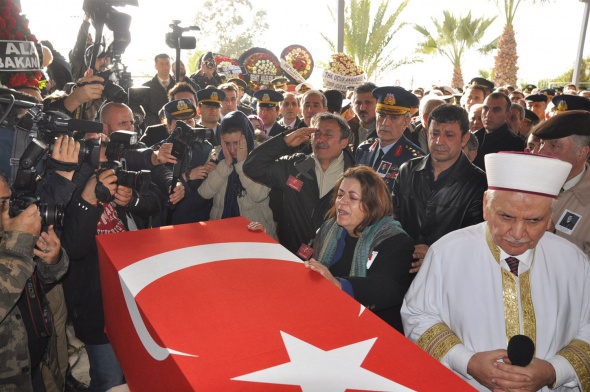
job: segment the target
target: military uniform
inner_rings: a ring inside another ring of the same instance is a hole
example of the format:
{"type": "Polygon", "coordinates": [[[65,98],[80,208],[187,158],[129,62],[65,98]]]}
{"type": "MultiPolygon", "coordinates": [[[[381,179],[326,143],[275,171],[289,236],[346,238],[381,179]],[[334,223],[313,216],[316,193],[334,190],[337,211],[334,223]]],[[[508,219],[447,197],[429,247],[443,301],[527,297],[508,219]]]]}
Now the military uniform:
{"type": "MultiPolygon", "coordinates": [[[[2,361],[0,368],[0,390],[17,391],[33,391],[31,375],[33,370],[30,365],[32,360],[28,345],[28,333],[21,308],[27,308],[26,303],[23,307],[21,302],[26,302],[22,294],[28,279],[35,273],[39,283],[44,284],[50,284],[59,280],[67,271],[69,264],[69,259],[66,252],[62,250],[62,257],[58,263],[51,265],[33,260],[33,250],[37,237],[27,233],[4,231],[4,236],[0,242],[0,268],[3,272],[0,276],[2,283],[3,292],[0,298],[0,341],[4,343],[0,347],[0,357],[2,361]]],[[[52,331],[51,336],[47,338],[36,338],[40,341],[46,339],[45,344],[48,344],[45,359],[48,363],[56,385],[61,388],[64,383],[58,368],[56,353],[55,331],[52,331]]],[[[47,305],[43,305],[43,311],[51,313],[47,305]]],[[[40,349],[42,342],[38,343],[32,346],[40,349]]],[[[49,322],[49,327],[53,330],[53,323],[49,322]]],[[[35,332],[30,331],[31,336],[35,336],[35,332]]],[[[36,361],[40,359],[37,352],[36,361]]]]}
{"type": "Polygon", "coordinates": [[[389,150],[381,159],[376,161],[380,148],[379,139],[370,139],[360,145],[357,149],[355,158],[358,164],[373,167],[379,176],[384,180],[390,191],[393,190],[394,181],[399,171],[400,166],[407,161],[411,159],[424,156],[424,152],[417,146],[411,142],[403,135],[389,150]]]}
{"type": "MultiPolygon", "coordinates": [[[[273,90],[265,89],[263,90],[259,90],[254,93],[254,97],[258,100],[257,104],[259,108],[279,108],[279,104],[284,100],[284,96],[280,93],[273,90]]],[[[282,126],[277,120],[270,128],[265,131],[269,137],[273,137],[283,132],[288,130],[287,128],[282,126]]]]}
{"type": "MultiPolygon", "coordinates": [[[[399,139],[392,143],[382,146],[380,139],[370,139],[358,146],[355,156],[356,163],[372,167],[385,182],[391,193],[393,190],[393,185],[402,164],[411,159],[424,156],[424,151],[405,137],[401,131],[399,139]]],[[[372,95],[377,99],[376,111],[378,116],[404,116],[409,123],[409,113],[412,108],[419,106],[419,99],[413,94],[400,87],[387,86],[377,88],[372,91],[372,95]]],[[[377,120],[377,135],[379,135],[379,120],[377,120]]]]}

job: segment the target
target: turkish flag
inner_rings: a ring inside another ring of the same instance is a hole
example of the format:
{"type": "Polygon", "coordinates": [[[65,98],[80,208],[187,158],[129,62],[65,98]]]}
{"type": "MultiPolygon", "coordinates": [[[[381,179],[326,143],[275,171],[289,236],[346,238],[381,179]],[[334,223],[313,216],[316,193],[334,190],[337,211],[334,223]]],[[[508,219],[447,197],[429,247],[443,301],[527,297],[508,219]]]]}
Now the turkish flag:
{"type": "Polygon", "coordinates": [[[135,391],[333,391],[358,390],[391,391],[464,391],[473,389],[455,375],[318,273],[306,269],[300,260],[264,233],[247,231],[248,221],[242,217],[214,221],[98,236],[100,267],[107,332],[124,371],[130,390],[135,391]]]}

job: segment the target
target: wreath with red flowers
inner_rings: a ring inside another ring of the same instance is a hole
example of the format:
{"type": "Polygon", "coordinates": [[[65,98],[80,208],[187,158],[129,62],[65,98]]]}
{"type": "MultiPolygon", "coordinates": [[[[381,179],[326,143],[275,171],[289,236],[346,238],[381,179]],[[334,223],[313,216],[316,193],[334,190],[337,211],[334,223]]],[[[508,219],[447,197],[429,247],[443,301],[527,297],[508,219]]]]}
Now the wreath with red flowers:
{"type": "Polygon", "coordinates": [[[283,50],[281,54],[281,59],[290,65],[305,79],[309,78],[313,70],[314,66],[314,62],[310,52],[304,47],[300,45],[290,45],[283,50]]]}
{"type": "Polygon", "coordinates": [[[271,80],[281,75],[282,71],[278,60],[273,53],[265,49],[257,48],[253,48],[243,54],[240,58],[242,64],[250,75],[249,87],[255,91],[259,89],[262,84],[269,84],[271,80]]]}
{"type": "MultiPolygon", "coordinates": [[[[3,4],[0,8],[0,40],[4,40],[31,41],[37,44],[37,38],[31,32],[28,26],[29,22],[24,15],[20,15],[21,11],[20,7],[12,2],[12,0],[3,0],[3,4]]],[[[10,88],[24,85],[42,89],[45,84],[45,80],[42,80],[42,73],[38,71],[16,72],[2,72],[0,69],[0,83],[10,88]]]]}

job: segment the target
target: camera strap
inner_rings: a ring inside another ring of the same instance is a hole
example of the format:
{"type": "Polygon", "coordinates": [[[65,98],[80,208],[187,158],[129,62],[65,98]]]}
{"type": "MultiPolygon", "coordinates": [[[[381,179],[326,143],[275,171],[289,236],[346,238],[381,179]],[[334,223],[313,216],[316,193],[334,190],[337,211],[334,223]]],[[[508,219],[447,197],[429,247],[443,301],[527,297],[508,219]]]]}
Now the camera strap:
{"type": "Polygon", "coordinates": [[[96,174],[96,178],[95,195],[99,201],[104,203],[112,201],[114,198],[114,196],[111,196],[109,189],[100,181],[99,176],[99,175],[102,171],[98,170],[96,174]]]}
{"type": "Polygon", "coordinates": [[[74,163],[59,161],[53,158],[54,157],[49,157],[47,160],[47,167],[53,169],[57,171],[64,171],[69,172],[74,171],[78,169],[79,165],[78,162],[74,163]]]}
{"type": "Polygon", "coordinates": [[[51,330],[49,326],[51,321],[49,313],[47,311],[48,308],[46,299],[37,279],[35,271],[32,275],[26,282],[25,287],[25,296],[31,322],[36,336],[40,338],[51,336],[51,330]]]}

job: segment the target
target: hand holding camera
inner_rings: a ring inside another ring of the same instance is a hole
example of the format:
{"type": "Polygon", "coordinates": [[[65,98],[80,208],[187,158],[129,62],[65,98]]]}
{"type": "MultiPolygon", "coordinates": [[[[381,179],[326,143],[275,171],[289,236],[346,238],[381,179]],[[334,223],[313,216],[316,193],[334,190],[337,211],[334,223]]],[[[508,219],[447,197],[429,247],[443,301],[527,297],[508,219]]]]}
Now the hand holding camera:
{"type": "Polygon", "coordinates": [[[15,231],[28,233],[37,236],[41,229],[41,215],[36,205],[32,204],[27,207],[23,212],[12,218],[9,213],[9,208],[4,208],[2,212],[2,224],[4,231],[15,231]]]}
{"type": "MultiPolygon", "coordinates": [[[[69,163],[78,164],[80,151],[80,143],[75,141],[74,138],[66,135],[59,135],[54,144],[52,154],[51,152],[51,157],[55,160],[62,163],[69,163]]],[[[56,173],[71,181],[75,171],[56,170],[56,173]]]]}
{"type": "Polygon", "coordinates": [[[49,264],[56,264],[60,259],[61,247],[61,243],[54,230],[54,226],[50,225],[47,232],[41,232],[36,244],[38,249],[34,249],[34,254],[41,259],[44,263],[49,264]]]}
{"type": "Polygon", "coordinates": [[[78,107],[87,102],[101,98],[104,89],[103,82],[104,84],[104,79],[98,76],[93,76],[92,71],[88,75],[78,80],[76,87],[72,92],[65,100],[64,105],[70,112],[74,112],[78,107]]]}
{"type": "Polygon", "coordinates": [[[82,193],[82,198],[88,203],[97,206],[99,199],[96,194],[97,182],[97,178],[102,184],[102,186],[106,187],[111,196],[115,195],[117,188],[117,177],[114,170],[108,169],[100,172],[96,175],[92,175],[88,181],[82,193]]]}

